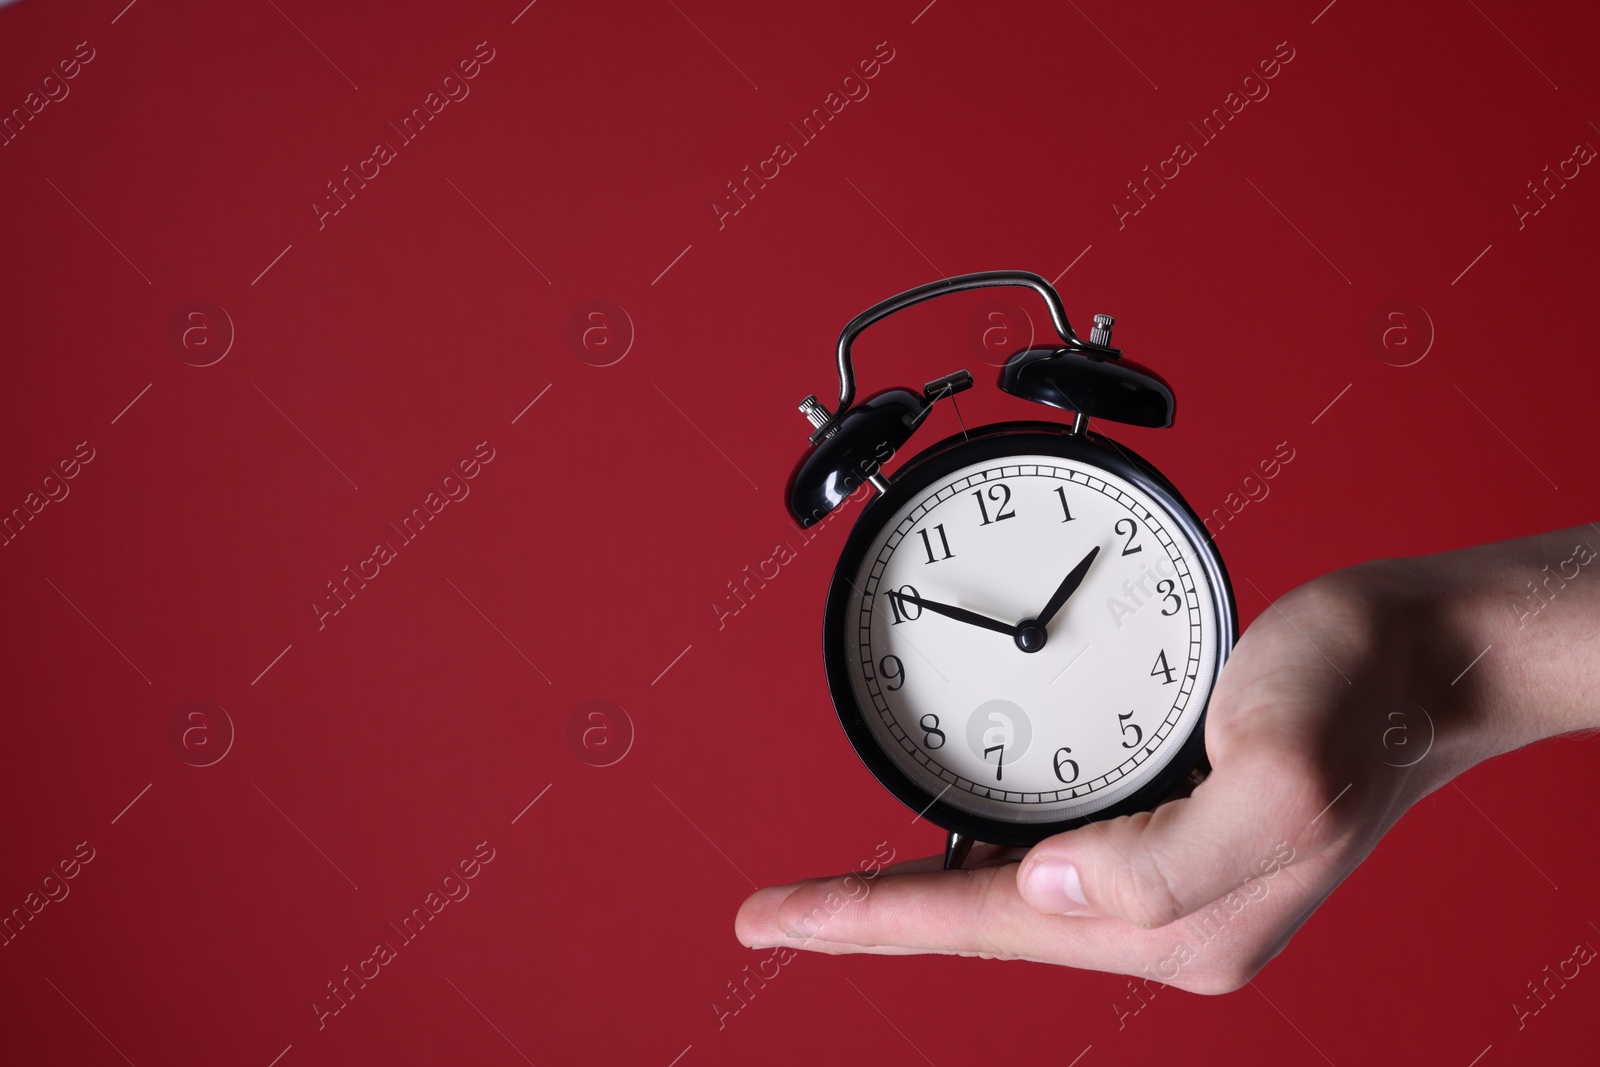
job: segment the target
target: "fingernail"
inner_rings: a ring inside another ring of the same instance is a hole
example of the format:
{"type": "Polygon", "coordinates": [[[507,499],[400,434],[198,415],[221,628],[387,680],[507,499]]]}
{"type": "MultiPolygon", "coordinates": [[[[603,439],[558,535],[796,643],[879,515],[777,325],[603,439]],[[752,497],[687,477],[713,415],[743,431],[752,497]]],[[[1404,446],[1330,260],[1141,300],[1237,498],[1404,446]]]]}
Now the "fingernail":
{"type": "Polygon", "coordinates": [[[1076,867],[1071,863],[1061,860],[1047,859],[1034,864],[1027,876],[1027,897],[1034,906],[1045,912],[1056,914],[1069,914],[1085,910],[1088,906],[1076,867]]]}

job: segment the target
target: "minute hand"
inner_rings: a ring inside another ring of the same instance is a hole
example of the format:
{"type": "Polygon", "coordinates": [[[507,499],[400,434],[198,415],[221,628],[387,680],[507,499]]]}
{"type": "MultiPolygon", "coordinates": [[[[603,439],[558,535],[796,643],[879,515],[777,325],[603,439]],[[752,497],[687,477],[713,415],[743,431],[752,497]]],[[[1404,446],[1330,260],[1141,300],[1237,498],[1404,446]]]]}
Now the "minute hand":
{"type": "Polygon", "coordinates": [[[888,594],[889,598],[899,600],[902,604],[909,603],[959,621],[998,632],[1013,637],[1017,635],[1018,629],[1015,625],[1002,622],[969,610],[928,600],[921,597],[896,591],[888,594]]]}
{"type": "Polygon", "coordinates": [[[1067,575],[1050,599],[1036,620],[1040,626],[1046,626],[1064,605],[1073,592],[1078,588],[1099,551],[1099,546],[1095,546],[1088,553],[1067,575]]]}

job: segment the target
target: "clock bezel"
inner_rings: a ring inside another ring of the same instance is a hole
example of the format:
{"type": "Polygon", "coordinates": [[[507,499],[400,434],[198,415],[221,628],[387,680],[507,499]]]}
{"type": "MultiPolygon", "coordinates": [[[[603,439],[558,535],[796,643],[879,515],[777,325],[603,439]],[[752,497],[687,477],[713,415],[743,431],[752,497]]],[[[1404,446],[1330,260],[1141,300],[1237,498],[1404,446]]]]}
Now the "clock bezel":
{"type": "Polygon", "coordinates": [[[1094,822],[1147,810],[1171,796],[1196,767],[1206,768],[1204,738],[1210,695],[1238,638],[1237,613],[1232,589],[1221,556],[1205,526],[1174,486],[1152,465],[1122,445],[1095,433],[1074,434],[1062,424],[1027,421],[996,424],[944,439],[907,461],[890,479],[889,489],[866,505],[847,538],[830,585],[824,615],[824,658],[830,694],[844,730],[859,759],[892,795],[932,824],[988,843],[1011,846],[1030,846],[1047,837],[1094,822]],[[873,541],[901,507],[932,484],[964,467],[1005,457],[1034,454],[1060,457],[1098,468],[1129,481],[1150,496],[1193,545],[1209,583],[1219,630],[1212,682],[1192,731],[1169,761],[1152,780],[1116,804],[1089,814],[1049,823],[1013,823],[971,813],[937,798],[899,767],[878,742],[856,700],[846,653],[846,622],[852,581],[873,541]]]}

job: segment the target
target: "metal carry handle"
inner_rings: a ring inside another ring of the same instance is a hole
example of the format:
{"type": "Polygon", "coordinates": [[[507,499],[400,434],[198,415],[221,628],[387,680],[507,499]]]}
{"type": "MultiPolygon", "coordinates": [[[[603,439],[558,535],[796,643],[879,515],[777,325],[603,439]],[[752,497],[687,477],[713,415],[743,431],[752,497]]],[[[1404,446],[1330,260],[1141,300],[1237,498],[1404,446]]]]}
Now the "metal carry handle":
{"type": "Polygon", "coordinates": [[[1081,344],[1072,329],[1058,294],[1041,276],[1025,271],[986,271],[957,276],[913,288],[883,301],[860,313],[847,324],[839,337],[837,355],[841,387],[838,407],[811,435],[814,444],[829,434],[853,401],[855,392],[855,384],[850,352],[853,341],[867,327],[892,314],[938,296],[987,287],[1014,286],[1030,288],[1043,298],[1049,310],[1054,327],[1065,343],[1075,347],[1081,344]]]}

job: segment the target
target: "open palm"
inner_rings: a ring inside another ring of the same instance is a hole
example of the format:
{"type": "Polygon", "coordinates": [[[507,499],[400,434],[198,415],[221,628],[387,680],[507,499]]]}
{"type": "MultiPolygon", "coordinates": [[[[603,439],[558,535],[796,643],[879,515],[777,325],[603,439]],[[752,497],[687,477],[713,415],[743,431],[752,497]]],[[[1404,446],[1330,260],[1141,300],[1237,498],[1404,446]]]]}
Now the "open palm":
{"type": "Polygon", "coordinates": [[[1046,839],[1020,860],[945,872],[934,858],[885,868],[863,893],[861,874],[761,889],[744,901],[736,920],[736,934],[747,947],[787,946],[829,953],[944,953],[1043,962],[1139,976],[1199,993],[1237,990],[1268,962],[1412,804],[1487,754],[1468,751],[1450,725],[1461,716],[1431,665],[1448,634],[1396,576],[1400,561],[1380,561],[1321,577],[1282,597],[1251,624],[1222,673],[1209,705],[1205,742],[1213,773],[1190,794],[1143,813],[1100,822],[1046,839]],[[1422,655],[1419,634],[1425,631],[1435,651],[1422,655]]]}

